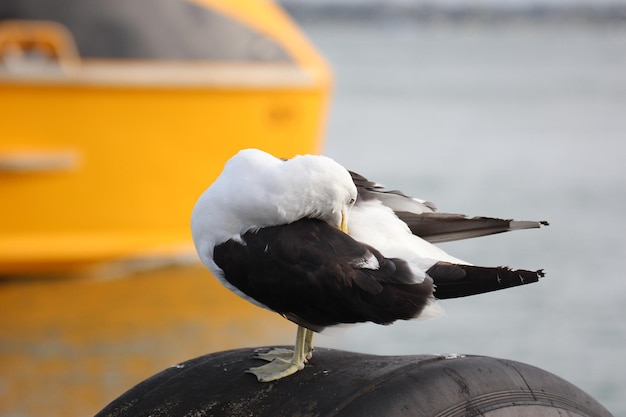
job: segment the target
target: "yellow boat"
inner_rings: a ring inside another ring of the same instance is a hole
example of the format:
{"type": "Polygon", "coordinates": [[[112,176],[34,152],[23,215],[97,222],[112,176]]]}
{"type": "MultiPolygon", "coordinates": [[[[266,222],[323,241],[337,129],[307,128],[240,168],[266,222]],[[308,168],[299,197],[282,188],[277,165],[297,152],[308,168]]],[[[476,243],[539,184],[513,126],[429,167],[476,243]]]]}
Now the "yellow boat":
{"type": "Polygon", "coordinates": [[[8,8],[22,12],[0,22],[0,219],[0,275],[65,274],[111,261],[161,259],[193,256],[188,220],[196,198],[217,175],[226,159],[241,148],[258,147],[286,157],[300,153],[319,153],[331,81],[329,66],[281,9],[271,2],[254,0],[202,0],[110,2],[94,0],[89,11],[80,2],[63,1],[64,8],[45,0],[8,0],[8,8]]]}

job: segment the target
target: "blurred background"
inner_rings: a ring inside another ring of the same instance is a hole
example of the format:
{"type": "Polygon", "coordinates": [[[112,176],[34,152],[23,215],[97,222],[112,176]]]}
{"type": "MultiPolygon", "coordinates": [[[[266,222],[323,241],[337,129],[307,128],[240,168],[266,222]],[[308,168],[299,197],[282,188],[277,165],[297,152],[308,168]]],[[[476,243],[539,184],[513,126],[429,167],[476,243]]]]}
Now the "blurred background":
{"type": "Polygon", "coordinates": [[[625,415],[626,281],[620,264],[626,259],[623,212],[626,202],[626,0],[410,1],[345,1],[285,0],[280,3],[161,0],[147,8],[145,2],[59,1],[4,1],[0,6],[0,20],[47,18],[64,24],[72,36],[55,26],[0,26],[0,109],[3,119],[0,140],[0,276],[0,416],[73,416],[94,414],[123,392],[158,371],[195,356],[238,347],[293,343],[294,325],[248,304],[219,286],[197,261],[189,244],[188,219],[195,199],[217,174],[228,157],[242,147],[257,146],[283,156],[320,151],[374,181],[436,203],[441,211],[550,222],[550,227],[441,245],[452,254],[473,264],[546,270],[547,276],[538,284],[442,303],[448,315],[431,321],[397,323],[391,326],[360,325],[316,338],[316,345],[376,354],[467,353],[517,360],[551,371],[588,392],[616,415],[625,415]]]}

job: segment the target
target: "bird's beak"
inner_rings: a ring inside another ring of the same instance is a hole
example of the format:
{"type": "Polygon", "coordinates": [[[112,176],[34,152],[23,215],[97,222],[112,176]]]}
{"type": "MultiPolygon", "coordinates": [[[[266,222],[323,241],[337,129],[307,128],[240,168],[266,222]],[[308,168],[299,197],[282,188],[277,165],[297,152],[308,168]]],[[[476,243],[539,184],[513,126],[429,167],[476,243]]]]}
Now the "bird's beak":
{"type": "Polygon", "coordinates": [[[341,222],[339,228],[340,230],[346,234],[350,234],[348,233],[347,220],[347,216],[342,210],[341,215],[341,222]]]}

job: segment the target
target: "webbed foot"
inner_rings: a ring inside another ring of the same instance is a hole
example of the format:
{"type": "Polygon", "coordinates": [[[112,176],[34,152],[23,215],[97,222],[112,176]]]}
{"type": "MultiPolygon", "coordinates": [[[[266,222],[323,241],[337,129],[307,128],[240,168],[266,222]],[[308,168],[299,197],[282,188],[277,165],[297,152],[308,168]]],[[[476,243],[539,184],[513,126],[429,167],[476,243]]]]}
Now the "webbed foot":
{"type": "Polygon", "coordinates": [[[290,349],[278,348],[273,348],[269,351],[264,353],[255,353],[254,358],[264,360],[270,362],[276,359],[281,359],[285,361],[290,361],[294,355],[294,351],[290,349]]]}
{"type": "Polygon", "coordinates": [[[293,374],[304,368],[304,362],[295,363],[290,360],[285,360],[280,358],[276,358],[264,365],[246,370],[247,373],[255,374],[259,382],[269,382],[283,378],[293,374]]]}

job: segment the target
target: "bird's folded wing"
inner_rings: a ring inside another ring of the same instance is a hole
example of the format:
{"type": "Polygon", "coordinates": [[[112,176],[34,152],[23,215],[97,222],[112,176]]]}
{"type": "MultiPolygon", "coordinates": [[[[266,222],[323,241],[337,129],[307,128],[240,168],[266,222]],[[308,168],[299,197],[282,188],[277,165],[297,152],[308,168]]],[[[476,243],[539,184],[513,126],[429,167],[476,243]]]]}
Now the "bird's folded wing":
{"type": "Polygon", "coordinates": [[[469,296],[534,283],[544,276],[543,270],[530,271],[521,269],[513,270],[507,267],[484,267],[468,265],[457,265],[444,262],[438,262],[426,272],[434,281],[436,289],[434,294],[437,299],[445,299],[469,296]]]}
{"type": "Polygon", "coordinates": [[[486,217],[467,217],[463,215],[456,214],[436,213],[423,213],[419,214],[403,211],[398,211],[395,214],[408,225],[412,233],[431,243],[438,243],[459,240],[517,230],[536,228],[549,224],[544,221],[519,221],[507,219],[502,219],[486,217]]]}

